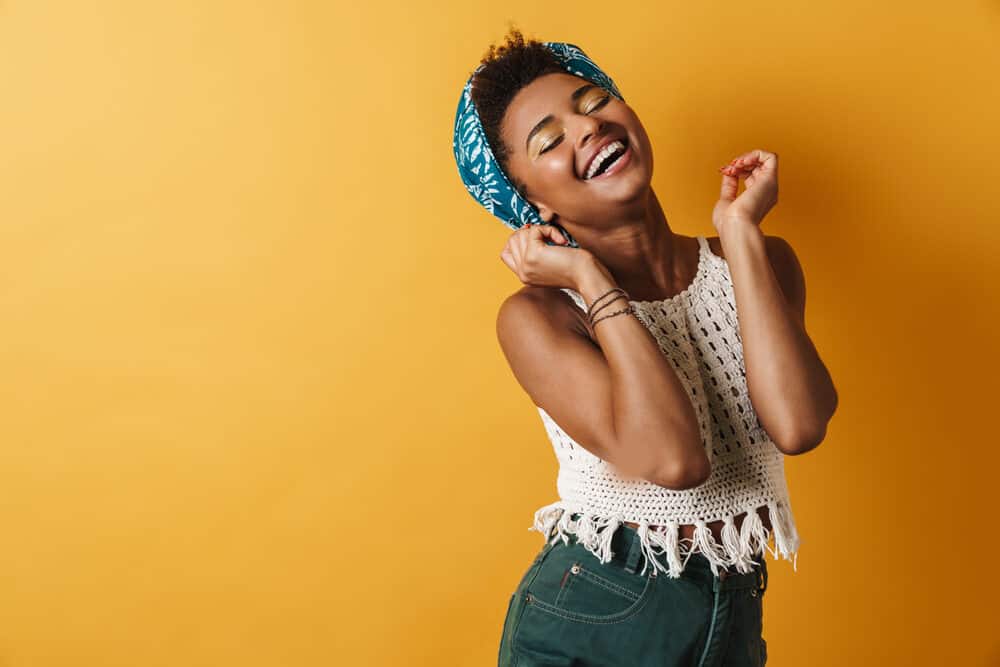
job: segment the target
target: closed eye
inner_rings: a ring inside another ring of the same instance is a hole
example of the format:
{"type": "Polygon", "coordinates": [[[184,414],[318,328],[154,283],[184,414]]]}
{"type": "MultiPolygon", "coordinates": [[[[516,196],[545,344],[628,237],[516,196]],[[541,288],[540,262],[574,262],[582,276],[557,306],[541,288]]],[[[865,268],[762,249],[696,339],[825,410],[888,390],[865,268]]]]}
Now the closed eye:
{"type": "Polygon", "coordinates": [[[559,144],[562,140],[563,136],[561,135],[560,137],[546,145],[546,147],[541,150],[539,154],[543,154],[555,146],[559,144]]]}
{"type": "MultiPolygon", "coordinates": [[[[586,113],[588,114],[599,109],[607,104],[610,101],[611,95],[607,93],[600,101],[589,108],[586,113]]],[[[557,139],[546,145],[539,153],[540,155],[546,152],[560,143],[564,135],[560,135],[557,139]]]]}

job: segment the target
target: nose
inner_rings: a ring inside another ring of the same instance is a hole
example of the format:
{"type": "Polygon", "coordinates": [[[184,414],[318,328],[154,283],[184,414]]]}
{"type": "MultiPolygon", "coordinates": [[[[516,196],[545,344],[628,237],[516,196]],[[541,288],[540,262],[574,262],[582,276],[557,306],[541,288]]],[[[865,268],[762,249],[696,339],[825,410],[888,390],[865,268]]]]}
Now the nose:
{"type": "Polygon", "coordinates": [[[604,132],[605,124],[603,120],[594,116],[586,115],[582,115],[574,117],[575,122],[579,125],[578,133],[577,148],[581,149],[585,147],[593,140],[601,136],[604,132]]]}

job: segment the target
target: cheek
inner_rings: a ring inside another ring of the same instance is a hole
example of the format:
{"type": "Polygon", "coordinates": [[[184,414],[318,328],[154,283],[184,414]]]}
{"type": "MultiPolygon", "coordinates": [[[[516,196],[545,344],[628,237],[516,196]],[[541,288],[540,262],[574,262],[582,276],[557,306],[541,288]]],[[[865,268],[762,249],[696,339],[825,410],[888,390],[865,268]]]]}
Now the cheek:
{"type": "Polygon", "coordinates": [[[567,181],[578,181],[575,171],[575,156],[571,148],[565,145],[565,139],[559,146],[550,154],[544,155],[537,165],[537,172],[542,180],[565,187],[567,181]]]}
{"type": "Polygon", "coordinates": [[[649,137],[642,125],[637,119],[631,130],[639,144],[643,148],[644,155],[648,156],[651,152],[651,145],[649,137]]]}
{"type": "Polygon", "coordinates": [[[613,120],[625,128],[628,133],[645,145],[648,141],[646,132],[638,116],[626,105],[620,106],[620,114],[613,120]]]}

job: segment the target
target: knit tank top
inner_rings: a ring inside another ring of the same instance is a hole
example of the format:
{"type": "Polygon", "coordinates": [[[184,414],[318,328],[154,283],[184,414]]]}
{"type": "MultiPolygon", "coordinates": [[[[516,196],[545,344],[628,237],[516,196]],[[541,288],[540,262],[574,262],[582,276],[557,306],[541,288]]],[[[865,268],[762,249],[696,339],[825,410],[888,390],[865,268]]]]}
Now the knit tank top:
{"type": "MultiPolygon", "coordinates": [[[[703,443],[711,464],[711,476],[697,487],[676,491],[645,480],[624,478],[611,463],[599,458],[574,441],[541,407],[537,407],[559,463],[557,489],[560,500],[537,509],[531,529],[541,532],[549,542],[561,539],[568,545],[570,533],[603,563],[611,561],[611,535],[625,521],[635,522],[645,559],[643,574],[650,564],[673,578],[679,577],[692,553],[703,553],[717,575],[721,567],[733,566],[742,573],[753,571],[753,556],[769,551],[773,557],[791,560],[795,569],[799,544],[784,471],[784,456],[763,429],[749,398],[732,282],[727,261],[710,250],[707,239],[698,235],[699,255],[697,274],[689,286],[673,297],[654,301],[631,301],[637,316],[654,337],[684,385],[698,417],[703,443]],[[694,524],[693,538],[678,539],[680,524],[694,524]],[[772,529],[768,531],[755,509],[766,505],[772,529]],[[723,520],[720,544],[706,523],[723,520]],[[738,530],[733,519],[745,511],[746,515],[738,530]],[[775,548],[768,543],[773,534],[775,548]]],[[[588,306],[582,296],[570,288],[562,288],[585,312],[588,306]]]]}

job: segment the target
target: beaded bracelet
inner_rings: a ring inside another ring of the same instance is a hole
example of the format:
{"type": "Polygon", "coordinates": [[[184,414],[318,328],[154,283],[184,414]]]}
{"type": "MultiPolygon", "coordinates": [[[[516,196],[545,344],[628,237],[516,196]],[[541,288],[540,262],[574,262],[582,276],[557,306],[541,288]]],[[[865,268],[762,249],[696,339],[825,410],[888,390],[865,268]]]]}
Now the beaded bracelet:
{"type": "Polygon", "coordinates": [[[594,318],[598,312],[607,307],[611,305],[617,300],[623,298],[628,299],[628,295],[623,293],[615,296],[607,301],[599,307],[590,311],[588,315],[588,321],[593,325],[594,318]]]}
{"type": "MultiPolygon", "coordinates": [[[[596,298],[591,304],[587,312],[587,319],[589,323],[593,319],[593,315],[599,308],[595,309],[596,304],[606,297],[616,292],[627,298],[627,293],[619,287],[614,287],[607,292],[596,298]]],[[[616,296],[607,303],[610,303],[620,297],[616,296]]],[[[600,308],[604,308],[603,304],[600,308]]]]}
{"type": "Polygon", "coordinates": [[[624,290],[619,287],[614,287],[609,290],[603,294],[594,299],[594,301],[590,304],[590,308],[597,304],[600,300],[611,294],[616,292],[624,294],[624,290]]]}
{"type": "Polygon", "coordinates": [[[608,318],[625,313],[634,313],[634,307],[630,302],[627,307],[621,310],[610,313],[602,317],[598,318],[591,323],[591,329],[593,329],[597,322],[601,321],[608,318]]]}

